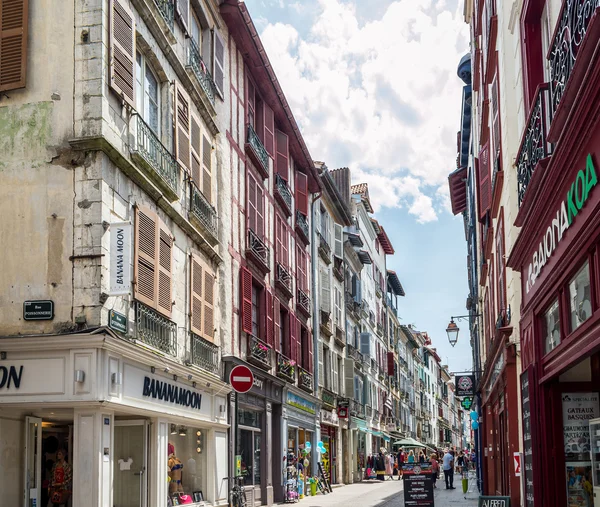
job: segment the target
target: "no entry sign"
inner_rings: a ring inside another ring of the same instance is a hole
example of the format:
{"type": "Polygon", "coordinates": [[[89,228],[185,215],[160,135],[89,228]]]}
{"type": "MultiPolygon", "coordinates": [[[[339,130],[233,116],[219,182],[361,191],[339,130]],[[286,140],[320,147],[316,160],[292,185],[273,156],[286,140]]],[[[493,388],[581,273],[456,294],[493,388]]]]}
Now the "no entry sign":
{"type": "Polygon", "coordinates": [[[251,370],[246,366],[242,365],[237,365],[231,370],[229,379],[230,383],[234,390],[238,393],[246,393],[252,388],[254,380],[253,374],[251,370]]]}

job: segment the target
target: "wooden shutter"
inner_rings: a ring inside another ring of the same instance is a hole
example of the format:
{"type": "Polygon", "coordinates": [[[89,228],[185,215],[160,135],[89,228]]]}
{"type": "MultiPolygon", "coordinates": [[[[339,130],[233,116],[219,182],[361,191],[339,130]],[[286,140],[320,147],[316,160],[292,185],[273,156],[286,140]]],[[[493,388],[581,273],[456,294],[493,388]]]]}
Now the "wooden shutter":
{"type": "Polygon", "coordinates": [[[339,381],[338,362],[338,358],[337,354],[333,353],[332,352],[331,357],[333,377],[332,388],[333,392],[340,394],[339,393],[339,381]]]}
{"type": "Polygon", "coordinates": [[[307,254],[299,244],[297,247],[297,258],[296,262],[297,266],[297,276],[298,288],[306,293],[308,292],[307,287],[307,254]]]}
{"type": "Polygon", "coordinates": [[[256,228],[255,232],[261,239],[265,239],[265,228],[264,191],[263,186],[261,181],[256,181],[256,228]]]}
{"type": "Polygon", "coordinates": [[[257,186],[256,181],[251,172],[248,172],[248,203],[247,214],[248,226],[252,231],[258,235],[257,226],[257,186]]]}
{"type": "Polygon", "coordinates": [[[306,175],[296,170],[295,187],[295,191],[296,209],[301,213],[306,216],[308,216],[308,179],[306,175]]]}
{"type": "Polygon", "coordinates": [[[0,91],[16,89],[25,87],[26,83],[27,57],[28,25],[28,0],[0,0],[0,91]]]}
{"type": "Polygon", "coordinates": [[[277,261],[285,267],[289,267],[289,242],[287,226],[286,222],[278,215],[276,215],[276,249],[277,261]]]}
{"type": "Polygon", "coordinates": [[[498,311],[499,313],[507,309],[506,298],[506,285],[505,262],[504,254],[505,256],[504,241],[504,234],[503,211],[501,211],[497,226],[496,248],[497,262],[498,293],[497,299],[498,303],[498,311]]]}
{"type": "Polygon", "coordinates": [[[276,245],[275,243],[276,252],[275,250],[276,256],[276,261],[282,264],[282,252],[283,248],[282,247],[282,235],[281,231],[282,227],[282,220],[280,216],[276,214],[275,219],[275,237],[276,245]]]}
{"type": "Polygon", "coordinates": [[[331,313],[331,285],[330,278],[328,270],[321,270],[321,275],[320,279],[321,285],[321,309],[327,313],[331,313]]]}
{"type": "Polygon", "coordinates": [[[289,359],[290,359],[296,362],[298,361],[299,333],[299,321],[295,315],[291,311],[289,314],[289,359]]]}
{"type": "Polygon", "coordinates": [[[343,259],[343,229],[341,225],[334,223],[334,255],[340,259],[343,259]]]}
{"type": "Polygon", "coordinates": [[[203,310],[203,333],[202,335],[207,341],[214,342],[214,309],[215,303],[214,299],[215,275],[214,271],[205,264],[204,271],[204,287],[203,310]]]}
{"type": "Polygon", "coordinates": [[[481,220],[490,208],[491,202],[491,182],[490,171],[489,148],[489,141],[482,148],[479,154],[478,161],[478,181],[479,191],[478,199],[479,205],[479,214],[481,220]]]}
{"type": "Polygon", "coordinates": [[[497,72],[494,76],[491,86],[491,97],[492,119],[492,137],[493,141],[492,156],[492,164],[498,157],[500,150],[500,126],[499,101],[498,78],[497,72]]]}
{"type": "Polygon", "coordinates": [[[320,386],[324,386],[324,347],[322,342],[319,342],[318,345],[318,385],[320,386]]]}
{"type": "Polygon", "coordinates": [[[191,118],[190,144],[191,152],[191,174],[193,182],[199,190],[202,190],[202,177],[201,136],[201,123],[197,116],[192,112],[190,116],[191,118]]]}
{"type": "Polygon", "coordinates": [[[275,130],[274,123],[274,114],[272,109],[265,103],[263,103],[264,136],[263,140],[265,148],[271,157],[275,158],[274,149],[275,130]]]}
{"type": "Polygon", "coordinates": [[[247,120],[250,125],[256,130],[256,97],[255,88],[254,84],[248,75],[246,81],[247,85],[247,91],[246,89],[247,97],[247,106],[248,108],[247,113],[248,117],[247,120]]]}
{"type": "MultiPolygon", "coordinates": [[[[120,0],[111,0],[110,11],[110,53],[109,68],[110,86],[130,107],[135,107],[135,74],[136,56],[135,33],[135,19],[133,13],[126,3],[120,0]]],[[[2,0],[3,12],[5,4],[11,4],[15,0],[2,0]]],[[[2,60],[4,60],[4,29],[3,34],[2,60]]],[[[2,20],[3,24],[9,21],[3,13],[2,20]]]]}
{"type": "Polygon", "coordinates": [[[156,296],[157,292],[156,281],[157,246],[156,233],[158,218],[154,212],[144,207],[136,207],[134,270],[135,272],[134,295],[137,300],[153,308],[156,307],[156,296]]]}
{"type": "Polygon", "coordinates": [[[313,353],[314,346],[312,333],[310,333],[307,329],[308,351],[308,365],[306,365],[306,369],[312,374],[314,373],[314,351],[313,353]]]}
{"type": "Polygon", "coordinates": [[[202,319],[204,272],[202,260],[193,253],[191,261],[192,262],[191,271],[191,287],[190,324],[192,332],[200,336],[202,335],[202,319]]]}
{"type": "Polygon", "coordinates": [[[271,291],[267,289],[264,290],[265,296],[265,305],[266,309],[265,314],[266,341],[268,345],[274,348],[275,343],[274,334],[274,299],[271,291]]]}
{"type": "Polygon", "coordinates": [[[388,375],[393,376],[394,374],[394,356],[393,352],[387,352],[387,369],[388,375]]]}
{"type": "Polygon", "coordinates": [[[176,7],[179,20],[183,27],[185,31],[188,31],[188,27],[190,26],[189,21],[189,0],[176,0],[176,7]]]}
{"type": "Polygon", "coordinates": [[[279,299],[275,296],[273,296],[273,329],[275,350],[280,353],[281,349],[281,340],[280,342],[281,327],[283,324],[281,321],[281,307],[279,299]]]}
{"type": "MultiPolygon", "coordinates": [[[[186,171],[190,172],[190,100],[189,96],[180,82],[175,81],[175,144],[177,155],[177,160],[186,171]]],[[[198,150],[198,155],[201,153],[198,150]]]]}
{"type": "Polygon", "coordinates": [[[212,163],[211,165],[212,157],[212,145],[209,138],[203,135],[202,150],[202,193],[209,203],[212,204],[212,163]]]}
{"type": "Polygon", "coordinates": [[[224,96],[224,75],[225,53],[225,48],[223,40],[217,30],[214,30],[214,61],[213,78],[217,89],[221,96],[224,96]]]}
{"type": "Polygon", "coordinates": [[[278,174],[288,182],[289,160],[289,153],[288,136],[279,130],[275,131],[276,148],[275,169],[277,174],[278,174]]]}
{"type": "Polygon", "coordinates": [[[248,334],[252,334],[252,273],[247,269],[243,267],[241,269],[241,306],[242,304],[241,310],[242,330],[248,334]]]}
{"type": "Polygon", "coordinates": [[[167,317],[171,318],[173,300],[172,295],[172,256],[173,238],[170,232],[164,223],[159,220],[158,235],[158,242],[159,246],[158,255],[158,271],[157,284],[158,292],[157,305],[156,309],[167,317]]]}
{"type": "MultiPolygon", "coordinates": [[[[345,396],[351,398],[355,396],[355,383],[354,364],[354,360],[349,358],[344,358],[344,380],[345,396]]],[[[356,401],[361,402],[357,398],[356,401]]]]}

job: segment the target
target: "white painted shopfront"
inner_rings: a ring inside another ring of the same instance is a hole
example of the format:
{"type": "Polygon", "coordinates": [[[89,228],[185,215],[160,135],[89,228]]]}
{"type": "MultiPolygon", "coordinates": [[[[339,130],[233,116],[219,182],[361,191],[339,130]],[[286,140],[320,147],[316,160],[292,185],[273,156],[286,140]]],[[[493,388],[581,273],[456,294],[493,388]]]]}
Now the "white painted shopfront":
{"type": "Polygon", "coordinates": [[[130,344],[102,330],[99,334],[13,338],[0,341],[0,487],[3,505],[34,507],[47,506],[47,489],[42,487],[58,449],[64,449],[73,472],[72,495],[68,505],[74,507],[167,507],[167,497],[178,491],[214,505],[227,504],[227,485],[222,480],[227,474],[228,457],[226,399],[230,388],[216,377],[130,344]],[[169,483],[168,465],[176,470],[169,483]]]}

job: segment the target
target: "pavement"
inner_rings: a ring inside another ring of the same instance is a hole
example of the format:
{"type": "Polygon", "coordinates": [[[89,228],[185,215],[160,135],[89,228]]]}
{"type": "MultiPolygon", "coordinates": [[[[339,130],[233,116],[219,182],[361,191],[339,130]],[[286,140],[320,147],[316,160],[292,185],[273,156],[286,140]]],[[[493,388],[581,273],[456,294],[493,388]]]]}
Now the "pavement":
{"type": "MultiPolygon", "coordinates": [[[[403,482],[398,480],[374,481],[369,480],[354,484],[346,485],[333,488],[333,492],[326,495],[319,494],[313,497],[306,497],[298,502],[297,507],[404,507],[403,492],[403,482]]],[[[437,480],[437,487],[434,491],[435,507],[455,507],[459,505],[463,507],[477,507],[478,495],[476,485],[472,485],[473,492],[469,492],[465,495],[462,491],[460,477],[455,476],[455,490],[446,490],[443,479],[437,480]]]]}

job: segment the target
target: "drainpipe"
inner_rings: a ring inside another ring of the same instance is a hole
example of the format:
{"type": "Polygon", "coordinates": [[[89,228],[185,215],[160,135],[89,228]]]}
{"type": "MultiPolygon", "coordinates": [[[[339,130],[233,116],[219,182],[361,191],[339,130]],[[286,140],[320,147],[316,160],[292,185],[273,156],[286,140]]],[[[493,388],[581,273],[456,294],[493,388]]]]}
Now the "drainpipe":
{"type": "MultiPolygon", "coordinates": [[[[311,206],[311,221],[310,225],[311,231],[311,272],[312,286],[312,306],[313,350],[314,394],[318,398],[319,372],[319,322],[320,294],[318,288],[318,257],[317,232],[314,226],[317,206],[315,204],[322,194],[320,193],[313,195],[311,206]]],[[[321,439],[320,434],[320,422],[317,422],[315,430],[315,442],[312,442],[312,461],[311,468],[313,475],[317,475],[317,465],[318,461],[317,444],[321,439]]],[[[316,416],[319,417],[319,412],[316,416]]]]}

